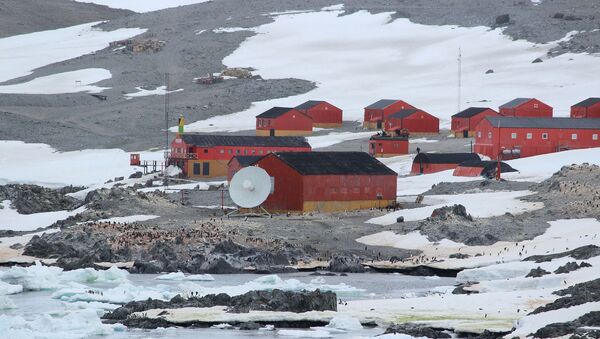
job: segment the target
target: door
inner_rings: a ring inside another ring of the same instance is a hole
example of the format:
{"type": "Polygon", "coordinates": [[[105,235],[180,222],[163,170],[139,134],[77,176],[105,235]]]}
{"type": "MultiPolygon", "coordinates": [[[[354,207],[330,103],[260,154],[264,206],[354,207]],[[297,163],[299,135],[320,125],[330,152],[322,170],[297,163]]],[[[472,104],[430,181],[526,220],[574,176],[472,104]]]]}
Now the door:
{"type": "Polygon", "coordinates": [[[382,120],[378,120],[377,123],[377,129],[381,129],[382,127],[382,120]]]}
{"type": "Polygon", "coordinates": [[[206,162],[202,164],[202,175],[205,176],[209,176],[210,174],[210,166],[209,168],[210,163],[206,162]]]}
{"type": "Polygon", "coordinates": [[[468,138],[469,136],[469,134],[468,136],[469,132],[468,130],[464,130],[463,132],[463,136],[464,138],[468,138]]]}
{"type": "Polygon", "coordinates": [[[271,136],[275,136],[275,130],[274,129],[270,129],[269,131],[269,135],[271,136]]]}
{"type": "Polygon", "coordinates": [[[200,163],[193,163],[193,175],[200,175],[200,163]]]}

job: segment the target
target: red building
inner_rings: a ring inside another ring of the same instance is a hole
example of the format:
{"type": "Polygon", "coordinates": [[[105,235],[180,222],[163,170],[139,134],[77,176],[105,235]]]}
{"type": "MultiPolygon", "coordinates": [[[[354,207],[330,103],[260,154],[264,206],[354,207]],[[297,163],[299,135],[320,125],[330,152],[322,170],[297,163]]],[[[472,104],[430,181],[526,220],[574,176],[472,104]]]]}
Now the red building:
{"type": "Polygon", "coordinates": [[[363,152],[313,152],[297,153],[272,153],[258,160],[255,165],[264,169],[268,174],[274,178],[274,191],[261,206],[272,211],[289,211],[306,212],[313,211],[330,212],[385,207],[396,201],[397,174],[379,161],[368,154],[363,152]]]}
{"type": "Polygon", "coordinates": [[[475,128],[480,121],[484,118],[488,116],[499,116],[499,113],[490,108],[482,107],[470,107],[458,113],[453,115],[451,119],[451,129],[454,133],[455,137],[463,137],[465,138],[473,136],[475,132],[475,128]]]}
{"type": "Polygon", "coordinates": [[[320,101],[310,100],[294,108],[300,111],[311,117],[313,120],[314,127],[329,128],[341,127],[343,123],[342,119],[343,111],[339,108],[325,101],[320,101]]]}
{"type": "Polygon", "coordinates": [[[476,129],[476,133],[474,151],[483,154],[493,159],[497,159],[499,153],[503,152],[502,159],[508,159],[518,157],[525,157],[571,149],[600,147],[600,119],[545,118],[488,117],[479,123],[476,129]]]}
{"type": "Polygon", "coordinates": [[[292,108],[274,107],[259,115],[256,118],[256,135],[261,136],[297,136],[310,135],[312,134],[313,122],[312,118],[296,109],[292,108]]]}
{"type": "Polygon", "coordinates": [[[382,129],[384,120],[390,115],[403,109],[415,108],[415,107],[401,100],[382,99],[364,108],[364,118],[363,127],[371,129],[382,129]]]}
{"type": "Polygon", "coordinates": [[[231,158],[227,165],[227,180],[230,181],[237,172],[243,168],[250,166],[263,157],[259,155],[260,156],[235,156],[231,158]]]}
{"type": "Polygon", "coordinates": [[[481,160],[478,154],[474,153],[418,153],[414,159],[412,165],[411,174],[429,174],[456,168],[460,163],[471,160],[481,160]]]}
{"type": "Polygon", "coordinates": [[[171,143],[171,148],[168,164],[180,167],[185,177],[198,178],[227,176],[227,165],[231,158],[237,155],[247,155],[262,156],[274,152],[311,152],[311,147],[304,137],[269,137],[228,135],[178,134],[171,143]]]}
{"type": "Polygon", "coordinates": [[[369,141],[369,154],[375,157],[390,157],[408,154],[409,147],[408,134],[406,133],[400,133],[399,131],[394,133],[379,133],[371,137],[369,141]]]}
{"type": "Polygon", "coordinates": [[[582,101],[572,106],[571,107],[571,118],[600,118],[600,98],[589,98],[582,101]]]}
{"type": "Polygon", "coordinates": [[[400,129],[408,130],[412,134],[435,134],[439,133],[439,119],[436,117],[420,109],[403,109],[393,114],[389,115],[384,121],[384,130],[389,131],[402,130],[400,129]]]}
{"type": "MultiPolygon", "coordinates": [[[[461,162],[458,167],[455,168],[453,172],[453,176],[474,177],[483,176],[487,178],[495,178],[498,167],[498,161],[483,161],[474,160],[470,161],[461,162]]],[[[500,162],[500,172],[502,173],[513,172],[517,171],[505,162],[500,162]]]]}
{"type": "Polygon", "coordinates": [[[551,118],[553,115],[553,108],[550,106],[534,98],[517,98],[504,104],[499,107],[499,111],[500,115],[510,117],[544,117],[551,118]]]}

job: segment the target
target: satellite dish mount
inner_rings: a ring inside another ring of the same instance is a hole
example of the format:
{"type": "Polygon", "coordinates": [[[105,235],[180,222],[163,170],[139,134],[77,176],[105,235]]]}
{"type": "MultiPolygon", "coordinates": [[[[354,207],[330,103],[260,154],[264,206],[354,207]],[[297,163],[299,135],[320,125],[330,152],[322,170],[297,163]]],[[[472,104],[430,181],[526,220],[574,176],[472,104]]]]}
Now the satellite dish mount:
{"type": "Polygon", "coordinates": [[[267,198],[271,192],[272,186],[272,179],[265,170],[255,166],[251,166],[242,169],[233,176],[229,186],[229,193],[232,200],[238,207],[238,209],[228,214],[228,216],[236,214],[239,215],[253,216],[264,215],[272,216],[261,205],[267,198]]]}

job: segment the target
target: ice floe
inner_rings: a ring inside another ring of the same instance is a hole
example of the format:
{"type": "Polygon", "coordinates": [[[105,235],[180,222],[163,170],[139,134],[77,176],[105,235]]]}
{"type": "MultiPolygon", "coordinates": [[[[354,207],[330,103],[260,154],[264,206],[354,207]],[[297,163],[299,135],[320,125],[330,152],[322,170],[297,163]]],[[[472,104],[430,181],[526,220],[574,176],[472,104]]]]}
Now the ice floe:
{"type": "Polygon", "coordinates": [[[205,274],[185,275],[183,272],[179,271],[178,272],[174,272],[158,276],[154,279],[161,280],[184,281],[184,280],[191,281],[215,281],[214,277],[209,274],[205,274]]]}

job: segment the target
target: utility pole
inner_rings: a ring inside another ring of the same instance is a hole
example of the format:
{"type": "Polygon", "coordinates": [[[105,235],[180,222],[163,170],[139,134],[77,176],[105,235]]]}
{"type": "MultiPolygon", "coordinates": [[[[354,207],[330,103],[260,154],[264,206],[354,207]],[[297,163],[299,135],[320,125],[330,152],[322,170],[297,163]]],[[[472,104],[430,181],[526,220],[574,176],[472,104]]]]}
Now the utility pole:
{"type": "Polygon", "coordinates": [[[169,152],[170,147],[169,146],[169,137],[168,133],[169,129],[169,121],[168,117],[169,111],[169,90],[170,86],[169,81],[170,83],[169,73],[165,73],[165,100],[164,104],[165,126],[165,159],[163,167],[165,191],[168,186],[168,177],[167,172],[169,152]]]}
{"type": "Polygon", "coordinates": [[[462,78],[461,80],[462,74],[462,60],[461,49],[459,45],[458,56],[458,90],[457,88],[458,93],[457,112],[461,112],[461,96],[462,78]]]}

